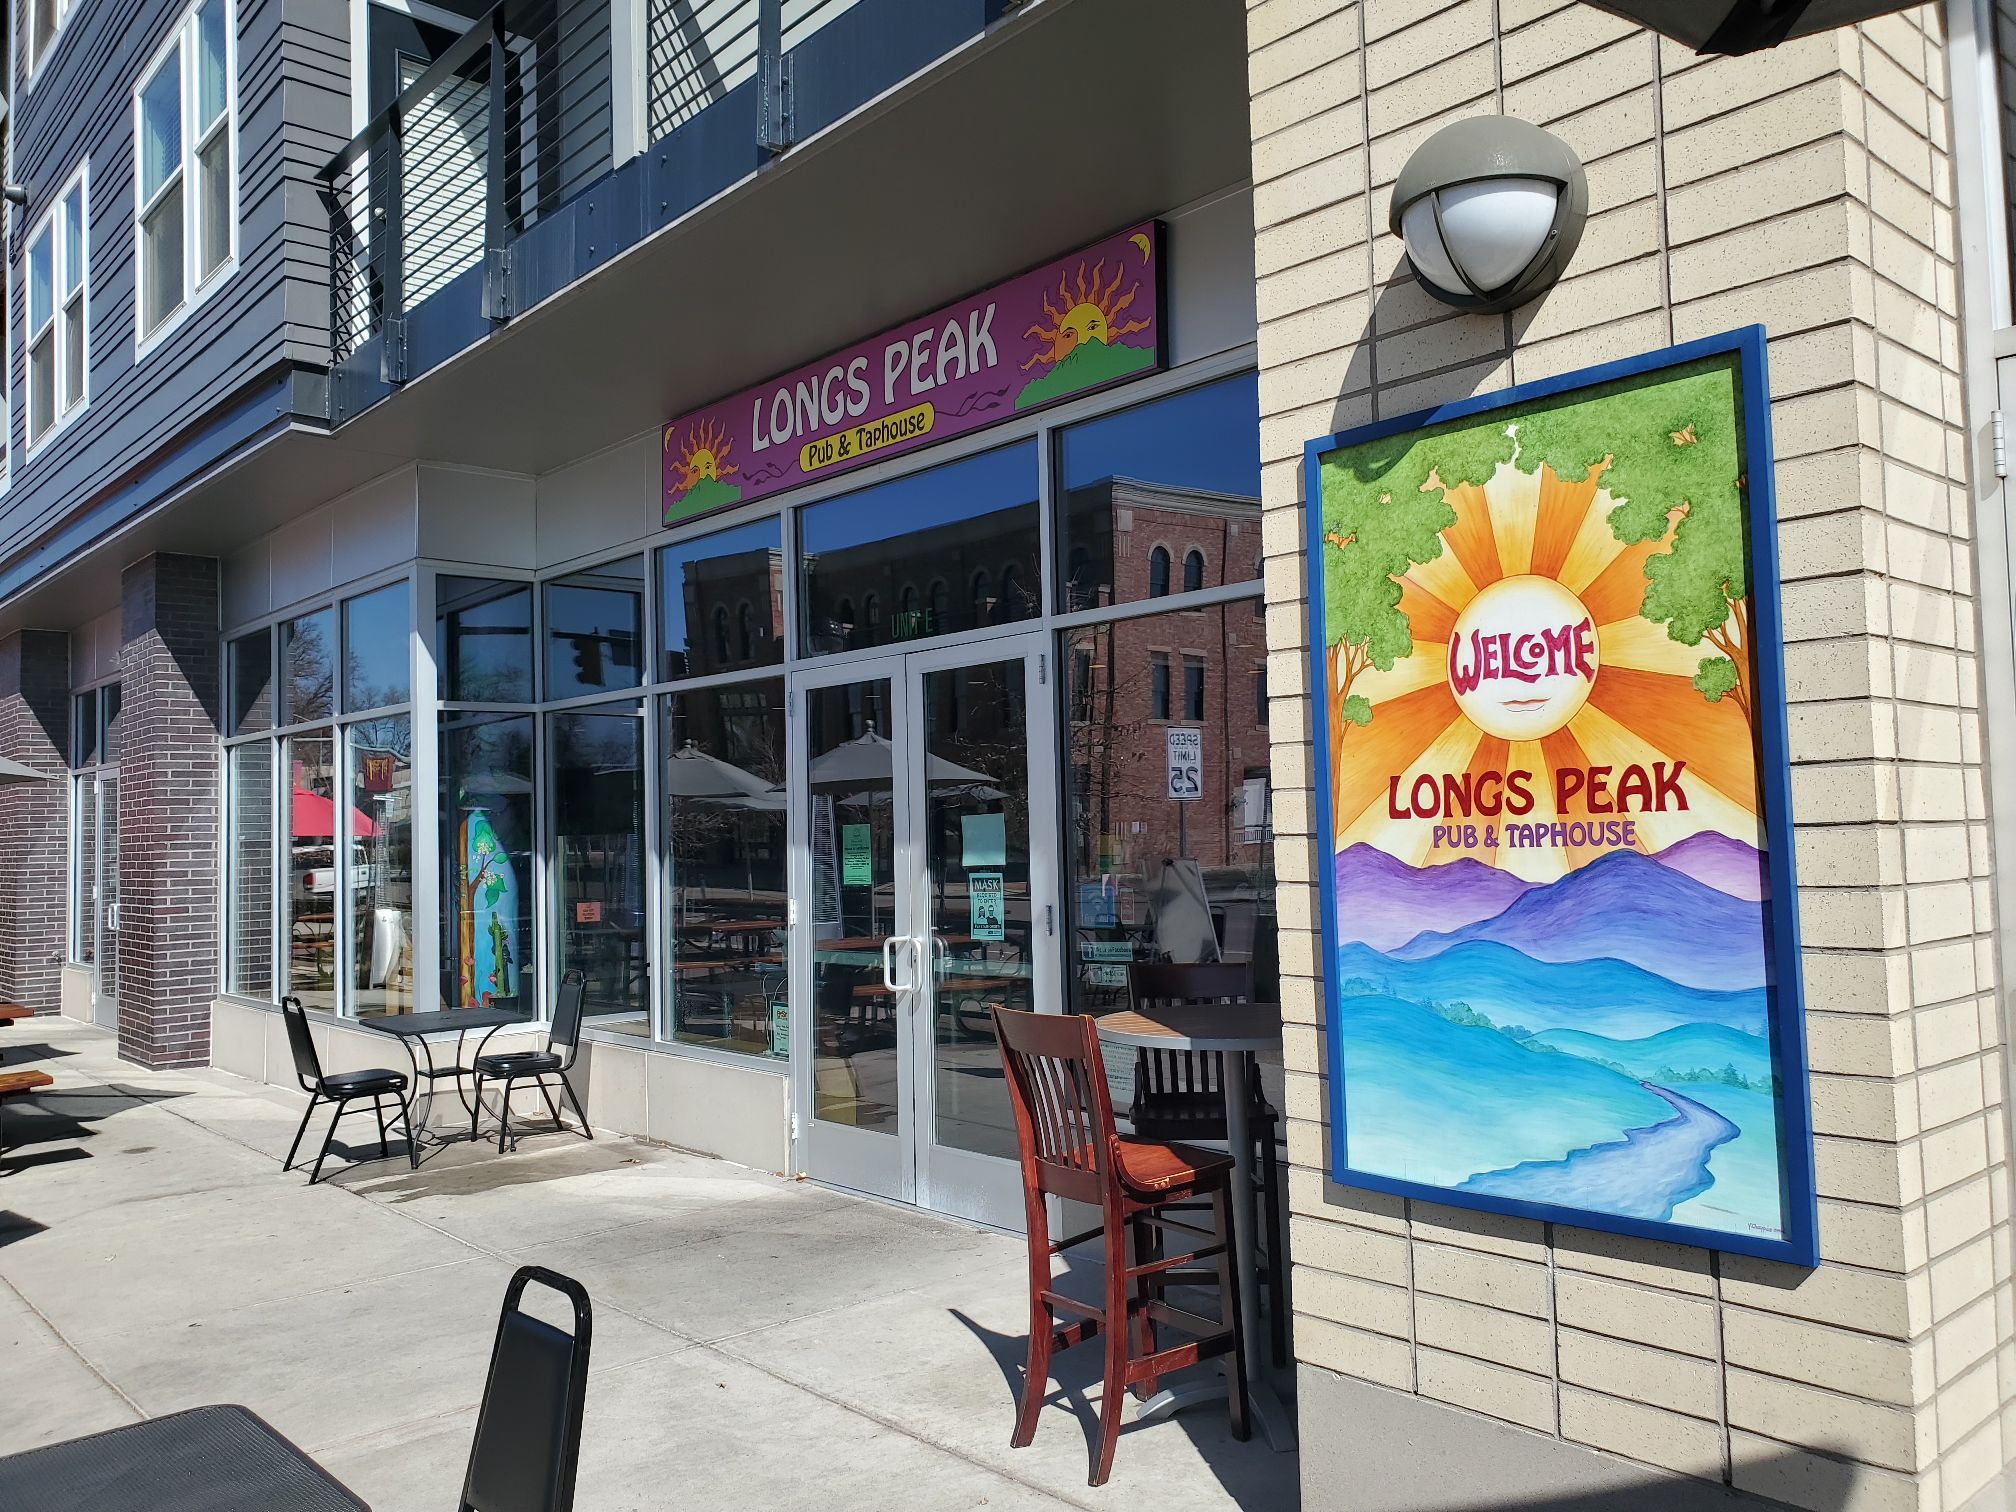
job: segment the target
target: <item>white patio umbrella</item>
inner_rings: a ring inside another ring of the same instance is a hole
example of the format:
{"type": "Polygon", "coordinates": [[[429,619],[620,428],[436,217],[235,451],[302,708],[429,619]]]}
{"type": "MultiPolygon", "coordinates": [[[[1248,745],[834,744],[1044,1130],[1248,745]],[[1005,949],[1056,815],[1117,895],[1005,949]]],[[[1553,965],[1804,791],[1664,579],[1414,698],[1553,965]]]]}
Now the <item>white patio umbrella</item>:
{"type": "Polygon", "coordinates": [[[31,781],[49,781],[49,775],[7,758],[0,757],[0,786],[31,781]]]}

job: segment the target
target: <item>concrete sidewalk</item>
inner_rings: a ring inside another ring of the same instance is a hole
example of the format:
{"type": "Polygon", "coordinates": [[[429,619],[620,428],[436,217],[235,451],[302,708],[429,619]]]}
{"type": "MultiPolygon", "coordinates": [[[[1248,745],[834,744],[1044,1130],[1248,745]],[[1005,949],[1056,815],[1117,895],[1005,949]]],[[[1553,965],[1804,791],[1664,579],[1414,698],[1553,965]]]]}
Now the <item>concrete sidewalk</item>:
{"type": "MultiPolygon", "coordinates": [[[[1228,1508],[1281,1510],[1297,1504],[1295,1457],[1231,1441],[1219,1407],[1124,1432],[1110,1485],[1085,1486],[1097,1348],[1077,1350],[1030,1449],[1008,1448],[1027,1317],[1020,1240],[627,1139],[538,1135],[509,1157],[461,1143],[427,1150],[418,1174],[401,1159],[335,1169],[317,1188],[277,1168],[305,1101],[218,1072],[150,1073],[116,1060],[109,1035],[64,1021],[37,1018],[0,1043],[9,1068],[41,1067],[57,1077],[56,1094],[34,1108],[9,1104],[0,1196],[0,1454],[203,1403],[242,1402],[299,1443],[380,1512],[443,1512],[456,1504],[503,1287],[515,1266],[532,1261],[580,1278],[595,1299],[595,1340],[577,1504],[583,1512],[680,1509],[1228,1508]]],[[[445,1099],[436,1126],[452,1127],[461,1108],[445,1099]]],[[[361,1146],[368,1114],[344,1124],[361,1146]]]]}

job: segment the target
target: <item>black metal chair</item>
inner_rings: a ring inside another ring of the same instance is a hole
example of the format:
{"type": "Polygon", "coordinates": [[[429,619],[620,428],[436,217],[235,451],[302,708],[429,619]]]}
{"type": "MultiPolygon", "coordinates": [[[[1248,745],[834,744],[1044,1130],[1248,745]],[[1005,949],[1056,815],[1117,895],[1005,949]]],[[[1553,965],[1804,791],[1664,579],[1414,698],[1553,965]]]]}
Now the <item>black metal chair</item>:
{"type": "Polygon", "coordinates": [[[589,1295],[578,1281],[538,1266],[524,1266],[512,1276],[504,1301],[460,1502],[461,1512],[572,1512],[593,1327],[589,1295]],[[572,1336],[518,1308],[524,1289],[533,1280],[566,1296],[573,1306],[572,1336]]]}
{"type": "MultiPolygon", "coordinates": [[[[1137,1052],[1134,1092],[1128,1118],[1138,1138],[1193,1143],[1223,1142],[1228,1138],[1223,1087],[1224,1057],[1215,1053],[1144,1050],[1137,1052]]],[[[1282,1179],[1277,1137],[1280,1114],[1267,1100],[1255,1065],[1248,1091],[1249,1123],[1262,1168],[1253,1188],[1264,1239],[1271,1347],[1276,1365],[1288,1364],[1286,1255],[1282,1231],[1282,1179]]],[[[1187,1003],[1254,1001],[1252,963],[1136,963],[1128,966],[1129,1005],[1138,1010],[1187,1003]]]]}
{"type": "Polygon", "coordinates": [[[280,1000],[295,1069],[301,1088],[310,1093],[310,1101],[283,1165],[283,1172],[291,1170],[311,1115],[325,1100],[336,1107],[311,1174],[310,1185],[317,1184],[339,1120],[353,1110],[351,1105],[369,1098],[376,1113],[380,1136],[380,1158],[390,1158],[384,1098],[393,1097],[405,1129],[410,1164],[417,1170],[419,1149],[413,1128],[407,1076],[391,1069],[375,1068],[331,1074],[322,1072],[304,1007],[298,997],[288,996],[280,1000]]]}
{"type": "Polygon", "coordinates": [[[511,1094],[515,1081],[530,1080],[539,1088],[558,1131],[565,1126],[546,1079],[556,1076],[580,1123],[580,1132],[591,1141],[594,1136],[568,1074],[578,1057],[586,979],[580,970],[569,970],[562,979],[545,1051],[510,1051],[478,1056],[474,1064],[474,1102],[471,1115],[471,1139],[476,1139],[485,1081],[503,1082],[500,1107],[499,1150],[502,1154],[511,1140],[511,1094]],[[564,1057],[556,1048],[564,1045],[564,1057]]]}

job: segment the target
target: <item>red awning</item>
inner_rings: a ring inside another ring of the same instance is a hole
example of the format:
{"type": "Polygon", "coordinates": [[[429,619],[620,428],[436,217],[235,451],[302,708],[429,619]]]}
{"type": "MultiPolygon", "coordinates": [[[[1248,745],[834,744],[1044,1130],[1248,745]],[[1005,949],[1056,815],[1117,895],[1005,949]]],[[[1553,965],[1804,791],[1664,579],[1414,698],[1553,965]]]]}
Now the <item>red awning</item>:
{"type": "MultiPolygon", "coordinates": [[[[335,808],[331,799],[297,787],[291,792],[292,836],[297,839],[334,839],[335,808]]],[[[352,838],[369,838],[375,835],[376,825],[367,816],[353,807],[351,814],[352,838]]]]}

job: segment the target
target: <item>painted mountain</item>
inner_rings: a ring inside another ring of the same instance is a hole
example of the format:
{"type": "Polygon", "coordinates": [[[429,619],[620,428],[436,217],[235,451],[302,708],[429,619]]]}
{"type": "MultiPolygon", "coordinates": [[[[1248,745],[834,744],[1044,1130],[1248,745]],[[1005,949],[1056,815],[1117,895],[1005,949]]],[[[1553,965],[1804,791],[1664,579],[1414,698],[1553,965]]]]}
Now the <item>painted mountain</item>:
{"type": "Polygon", "coordinates": [[[1336,859],[1336,888],[1339,940],[1387,952],[1428,931],[1453,931],[1498,915],[1534,885],[1493,866],[1467,858],[1443,865],[1415,868],[1370,845],[1360,843],[1346,848],[1336,859]]]}
{"type": "Polygon", "coordinates": [[[1530,1030],[1573,1029],[1625,1040],[1638,1039],[1689,1024],[1713,1024],[1760,1036],[1766,1032],[1769,1004],[1765,990],[1707,991],[1683,987],[1623,961],[1607,959],[1568,963],[1540,961],[1493,941],[1476,940],[1415,961],[1395,960],[1363,946],[1347,945],[1339,950],[1340,976],[1348,996],[1355,987],[1420,1003],[1465,1003],[1499,1025],[1516,1025],[1530,1030]]]}
{"type": "MultiPolygon", "coordinates": [[[[1614,851],[1572,872],[1557,882],[1525,891],[1499,914],[1454,929],[1424,932],[1391,953],[1399,960],[1419,960],[1471,941],[1495,941],[1539,960],[1559,963],[1609,958],[1635,965],[1682,986],[1716,992],[1764,986],[1769,981],[1761,907],[1694,880],[1691,876],[1633,851],[1614,851]]],[[[1348,912],[1351,894],[1340,894],[1339,913],[1348,912]]]]}
{"type": "Polygon", "coordinates": [[[1733,897],[1753,902],[1762,900],[1768,894],[1768,877],[1762,853],[1741,841],[1713,831],[1702,831],[1652,856],[1655,861],[1733,897]]]}

